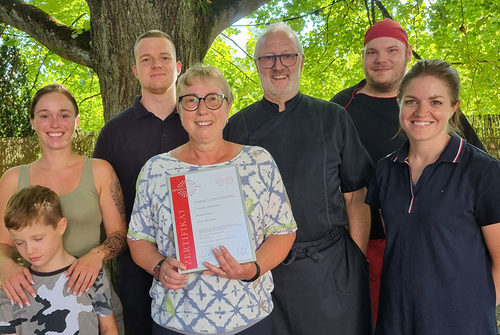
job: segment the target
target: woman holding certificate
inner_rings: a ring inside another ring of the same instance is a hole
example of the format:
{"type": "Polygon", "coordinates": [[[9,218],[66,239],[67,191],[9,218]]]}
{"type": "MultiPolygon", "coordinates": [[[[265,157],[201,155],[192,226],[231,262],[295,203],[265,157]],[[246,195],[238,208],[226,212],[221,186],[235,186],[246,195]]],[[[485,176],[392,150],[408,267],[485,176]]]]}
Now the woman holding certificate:
{"type": "Polygon", "coordinates": [[[381,281],[380,301],[376,331],[376,335],[409,334],[441,334],[445,335],[468,334],[497,334],[495,307],[500,301],[500,184],[500,163],[486,153],[467,143],[454,132],[459,118],[459,75],[447,62],[439,60],[419,60],[401,80],[398,96],[400,126],[409,139],[402,147],[378,162],[374,180],[368,189],[367,202],[381,210],[387,233],[387,246],[385,250],[381,281]]]}
{"type": "Polygon", "coordinates": [[[169,152],[155,156],[144,165],[138,180],[136,197],[128,234],[128,241],[132,256],[136,263],[155,277],[150,292],[152,299],[153,334],[271,334],[271,321],[269,315],[273,308],[271,294],[273,282],[270,270],[279,264],[287,255],[295,238],[296,227],[279,171],[273,159],[267,151],[259,147],[243,146],[223,140],[222,131],[227,121],[233,98],[229,85],[219,69],[195,64],[180,77],[177,84],[177,109],[190,139],[187,143],[169,152]],[[233,220],[239,214],[244,214],[243,229],[235,230],[233,220]],[[208,252],[202,248],[209,242],[214,245],[208,252]],[[249,240],[252,246],[250,251],[244,242],[249,240]],[[200,265],[197,261],[209,258],[200,265]],[[242,260],[237,256],[247,253],[242,260]]]}

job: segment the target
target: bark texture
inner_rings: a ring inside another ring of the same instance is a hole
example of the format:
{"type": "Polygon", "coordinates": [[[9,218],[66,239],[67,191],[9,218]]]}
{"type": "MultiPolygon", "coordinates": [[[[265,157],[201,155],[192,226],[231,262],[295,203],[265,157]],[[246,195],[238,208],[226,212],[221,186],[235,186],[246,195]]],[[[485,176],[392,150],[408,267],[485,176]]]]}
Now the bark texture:
{"type": "Polygon", "coordinates": [[[237,20],[249,14],[269,0],[123,0],[117,1],[95,0],[87,0],[90,13],[90,30],[79,33],[70,27],[66,26],[38,8],[21,0],[0,0],[0,21],[25,32],[52,51],[69,60],[91,68],[95,71],[99,79],[105,120],[109,119],[131,104],[134,98],[140,91],[140,87],[131,70],[133,63],[133,47],[136,37],[150,29],[162,30],[171,35],[177,50],[177,57],[183,64],[183,70],[197,62],[201,61],[217,35],[237,20]]]}

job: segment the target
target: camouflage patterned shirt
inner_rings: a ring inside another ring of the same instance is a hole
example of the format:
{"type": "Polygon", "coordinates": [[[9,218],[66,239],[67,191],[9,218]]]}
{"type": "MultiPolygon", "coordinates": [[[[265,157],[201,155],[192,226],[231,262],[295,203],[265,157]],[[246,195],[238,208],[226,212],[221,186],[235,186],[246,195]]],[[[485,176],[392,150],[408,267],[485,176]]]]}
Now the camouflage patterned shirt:
{"type": "Polygon", "coordinates": [[[30,270],[35,283],[33,287],[37,293],[36,298],[30,297],[30,306],[20,307],[16,304],[12,304],[1,289],[0,292],[0,334],[6,334],[92,334],[98,334],[98,317],[110,315],[112,310],[110,282],[103,270],[100,271],[92,288],[80,296],[76,296],[66,292],[66,284],[69,278],[65,276],[68,267],[49,273],[42,273],[30,270]]]}

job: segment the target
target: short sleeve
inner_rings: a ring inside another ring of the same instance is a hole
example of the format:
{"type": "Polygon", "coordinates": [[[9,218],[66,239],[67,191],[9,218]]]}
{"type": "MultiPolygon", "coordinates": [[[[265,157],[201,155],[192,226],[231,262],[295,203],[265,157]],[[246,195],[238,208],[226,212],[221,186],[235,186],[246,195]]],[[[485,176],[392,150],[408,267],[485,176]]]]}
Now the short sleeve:
{"type": "Polygon", "coordinates": [[[111,145],[110,139],[113,139],[113,134],[109,134],[112,130],[110,125],[108,122],[102,129],[99,134],[94,148],[93,157],[103,159],[107,161],[114,166],[113,156],[110,149],[111,145]]]}
{"type": "Polygon", "coordinates": [[[111,289],[110,282],[104,270],[102,268],[93,285],[94,295],[92,299],[93,308],[98,316],[107,316],[112,314],[113,310],[113,306],[111,296],[111,289]]]}
{"type": "Polygon", "coordinates": [[[339,108],[339,113],[341,113],[341,122],[342,128],[341,132],[344,137],[342,142],[340,175],[341,181],[341,189],[342,193],[352,192],[366,186],[369,182],[373,169],[373,163],[368,153],[360,140],[354,124],[347,112],[343,108],[339,108]]]}
{"type": "Polygon", "coordinates": [[[0,288],[0,334],[16,334],[16,328],[14,323],[13,306],[2,290],[0,288]]]}
{"type": "Polygon", "coordinates": [[[267,204],[268,205],[264,216],[265,228],[264,232],[266,236],[277,234],[290,234],[297,230],[297,226],[295,222],[282,178],[278,168],[273,158],[266,150],[261,148],[264,154],[262,155],[269,169],[267,173],[264,173],[260,167],[260,173],[263,173],[263,179],[269,192],[269,200],[267,204]]]}
{"type": "Polygon", "coordinates": [[[477,184],[476,195],[475,214],[480,226],[483,226],[498,223],[500,222],[500,162],[488,156],[488,161],[480,163],[481,169],[481,173],[478,174],[479,180],[477,184]]]}
{"type": "Polygon", "coordinates": [[[374,208],[380,209],[381,207],[380,201],[379,198],[379,188],[377,180],[377,176],[378,166],[377,169],[373,174],[370,180],[365,201],[365,203],[369,205],[374,208]]]}

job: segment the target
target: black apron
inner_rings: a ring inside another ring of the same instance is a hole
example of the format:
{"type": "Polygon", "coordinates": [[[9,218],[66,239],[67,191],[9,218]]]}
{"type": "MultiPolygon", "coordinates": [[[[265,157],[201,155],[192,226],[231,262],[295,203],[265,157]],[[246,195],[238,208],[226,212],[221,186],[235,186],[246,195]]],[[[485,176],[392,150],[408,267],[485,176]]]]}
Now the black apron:
{"type": "Polygon", "coordinates": [[[294,244],[286,260],[272,271],[275,287],[273,294],[274,309],[272,313],[273,323],[273,335],[330,335],[334,334],[345,335],[370,335],[373,330],[370,304],[365,303],[370,294],[368,264],[366,259],[345,228],[340,227],[319,241],[294,244]]]}

